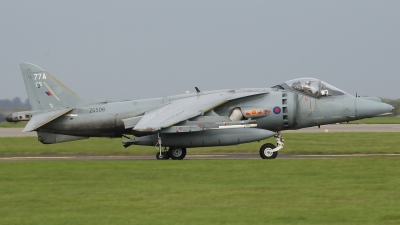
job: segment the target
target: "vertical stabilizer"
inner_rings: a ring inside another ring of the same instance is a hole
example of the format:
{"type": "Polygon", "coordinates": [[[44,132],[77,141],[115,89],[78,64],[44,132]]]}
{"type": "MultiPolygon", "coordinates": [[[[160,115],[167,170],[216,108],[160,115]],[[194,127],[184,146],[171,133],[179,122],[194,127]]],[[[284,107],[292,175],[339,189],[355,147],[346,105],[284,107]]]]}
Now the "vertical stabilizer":
{"type": "Polygon", "coordinates": [[[50,74],[39,67],[33,64],[24,62],[20,64],[21,69],[30,104],[33,110],[45,110],[55,108],[74,107],[78,105],[88,104],[94,102],[80,97],[74,92],[55,78],[50,74]]]}

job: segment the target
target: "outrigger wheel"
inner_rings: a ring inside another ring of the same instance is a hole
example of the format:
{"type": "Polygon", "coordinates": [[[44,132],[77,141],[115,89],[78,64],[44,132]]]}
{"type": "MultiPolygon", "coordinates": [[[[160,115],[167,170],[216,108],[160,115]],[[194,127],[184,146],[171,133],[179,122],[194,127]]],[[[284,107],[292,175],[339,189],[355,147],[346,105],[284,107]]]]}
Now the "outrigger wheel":
{"type": "Polygon", "coordinates": [[[271,143],[267,143],[263,145],[262,145],[259,152],[262,159],[275,159],[277,157],[278,153],[278,151],[272,151],[277,147],[271,143]]]}

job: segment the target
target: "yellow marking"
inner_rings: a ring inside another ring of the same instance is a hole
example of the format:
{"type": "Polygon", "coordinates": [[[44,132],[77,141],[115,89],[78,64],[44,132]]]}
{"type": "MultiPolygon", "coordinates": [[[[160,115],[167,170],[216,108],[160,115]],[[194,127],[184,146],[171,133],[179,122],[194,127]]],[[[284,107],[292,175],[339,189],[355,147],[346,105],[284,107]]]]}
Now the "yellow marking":
{"type": "Polygon", "coordinates": [[[224,157],[228,155],[226,155],[186,155],[186,157],[224,157]]]}
{"type": "Polygon", "coordinates": [[[217,103],[212,106],[208,108],[204,109],[204,112],[207,112],[223,104],[227,102],[227,100],[222,100],[221,102],[217,103]]]}
{"type": "Polygon", "coordinates": [[[62,83],[59,81],[57,79],[47,72],[46,72],[48,76],[49,76],[62,86],[66,89],[73,93],[73,94],[77,94],[75,92],[70,89],[62,83]]]}
{"type": "Polygon", "coordinates": [[[55,98],[59,101],[61,100],[56,96],[56,95],[46,83],[47,82],[43,82],[48,89],[49,89],[52,94],[52,96],[53,94],[55,98]]]}
{"type": "Polygon", "coordinates": [[[56,157],[52,156],[48,157],[38,157],[35,156],[31,157],[3,157],[5,158],[1,157],[0,159],[7,159],[11,160],[16,159],[61,159],[76,158],[74,157],[62,156],[56,157]]]}
{"type": "Polygon", "coordinates": [[[333,116],[330,118],[342,118],[342,116],[333,116]]]}
{"type": "Polygon", "coordinates": [[[324,117],[315,117],[314,120],[319,120],[324,119],[324,117]]]}
{"type": "Polygon", "coordinates": [[[325,157],[323,156],[332,157],[351,157],[368,156],[400,156],[400,154],[390,153],[388,154],[350,154],[336,155],[332,154],[324,155],[325,154],[317,155],[297,155],[295,156],[304,157],[325,157]]]}
{"type": "Polygon", "coordinates": [[[304,119],[306,118],[305,115],[302,115],[301,118],[304,119]]]}

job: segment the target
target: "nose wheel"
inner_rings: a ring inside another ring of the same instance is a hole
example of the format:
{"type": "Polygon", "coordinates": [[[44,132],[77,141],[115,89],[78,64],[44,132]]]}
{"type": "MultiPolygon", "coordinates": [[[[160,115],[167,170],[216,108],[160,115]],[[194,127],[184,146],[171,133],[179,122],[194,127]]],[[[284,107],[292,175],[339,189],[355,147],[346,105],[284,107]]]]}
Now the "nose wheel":
{"type": "Polygon", "coordinates": [[[278,153],[279,150],[283,148],[284,144],[284,139],[279,131],[274,136],[277,142],[277,148],[274,144],[270,143],[267,143],[261,146],[260,150],[259,152],[262,159],[274,159],[277,157],[278,153]]]}
{"type": "Polygon", "coordinates": [[[277,157],[278,153],[277,151],[272,151],[277,147],[271,143],[267,143],[263,145],[262,145],[259,152],[262,159],[275,159],[277,157]]]}

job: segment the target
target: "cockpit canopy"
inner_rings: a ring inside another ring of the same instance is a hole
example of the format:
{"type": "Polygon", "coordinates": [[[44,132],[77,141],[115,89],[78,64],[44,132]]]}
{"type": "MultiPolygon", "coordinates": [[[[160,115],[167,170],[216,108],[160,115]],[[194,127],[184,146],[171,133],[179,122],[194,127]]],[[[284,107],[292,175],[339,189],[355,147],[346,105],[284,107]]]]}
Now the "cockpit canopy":
{"type": "Polygon", "coordinates": [[[278,85],[285,89],[289,89],[314,97],[333,96],[343,95],[346,93],[345,92],[329,84],[318,79],[312,78],[298,78],[300,79],[296,79],[288,81],[280,85],[278,85]]]}

